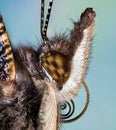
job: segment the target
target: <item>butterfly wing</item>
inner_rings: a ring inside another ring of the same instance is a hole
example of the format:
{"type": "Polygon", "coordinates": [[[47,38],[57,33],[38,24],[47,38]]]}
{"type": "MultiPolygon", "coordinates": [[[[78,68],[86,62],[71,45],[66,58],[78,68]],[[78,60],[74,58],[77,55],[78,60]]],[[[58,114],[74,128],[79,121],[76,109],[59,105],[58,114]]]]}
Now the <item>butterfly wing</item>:
{"type": "Polygon", "coordinates": [[[59,85],[59,91],[58,95],[59,101],[63,101],[65,100],[72,99],[78,92],[83,79],[84,79],[87,69],[89,58],[91,45],[92,37],[93,30],[95,21],[95,13],[92,8],[88,8],[83,12],[85,13],[82,13],[79,21],[74,23],[74,27],[71,32],[70,35],[70,37],[68,38],[64,36],[55,36],[53,39],[46,42],[42,45],[41,50],[41,57],[42,65],[48,76],[49,77],[51,77],[48,79],[55,80],[59,85]]]}
{"type": "Polygon", "coordinates": [[[15,76],[15,70],[14,59],[11,45],[8,35],[6,31],[6,30],[1,14],[0,16],[0,94],[8,96],[9,95],[11,95],[14,90],[13,85],[12,86],[15,76]]]}

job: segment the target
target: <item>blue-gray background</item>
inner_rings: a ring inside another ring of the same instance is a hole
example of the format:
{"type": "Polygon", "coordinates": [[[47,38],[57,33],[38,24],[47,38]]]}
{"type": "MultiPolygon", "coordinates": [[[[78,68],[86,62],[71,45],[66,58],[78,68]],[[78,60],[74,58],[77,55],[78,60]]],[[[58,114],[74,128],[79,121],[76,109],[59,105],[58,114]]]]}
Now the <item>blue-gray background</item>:
{"type": "MultiPolygon", "coordinates": [[[[116,27],[116,1],[114,0],[58,0],[54,0],[53,11],[52,9],[52,14],[49,26],[48,35],[49,37],[53,36],[55,32],[62,32],[68,30],[72,27],[71,18],[75,20],[79,19],[80,13],[87,7],[93,7],[97,14],[96,25],[94,35],[93,48],[91,61],[86,79],[85,79],[89,87],[91,95],[89,107],[87,111],[82,118],[75,122],[70,124],[62,125],[62,130],[116,130],[116,88],[115,84],[116,72],[116,27]]],[[[20,43],[31,44],[35,45],[41,41],[40,34],[40,0],[0,0],[0,12],[3,17],[11,40],[13,45],[20,44],[20,43]]],[[[77,100],[79,107],[83,104],[83,100],[84,94],[82,89],[78,96],[79,100],[77,100]]],[[[49,0],[47,0],[47,4],[49,0]]]]}

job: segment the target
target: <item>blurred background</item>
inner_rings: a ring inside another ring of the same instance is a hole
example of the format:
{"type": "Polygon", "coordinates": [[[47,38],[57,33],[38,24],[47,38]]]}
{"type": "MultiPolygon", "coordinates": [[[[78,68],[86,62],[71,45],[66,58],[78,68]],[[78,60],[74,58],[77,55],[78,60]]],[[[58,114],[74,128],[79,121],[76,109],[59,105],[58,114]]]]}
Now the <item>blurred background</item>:
{"type": "MultiPolygon", "coordinates": [[[[90,90],[90,103],[88,108],[86,112],[80,119],[73,123],[67,124],[61,124],[61,130],[116,130],[116,88],[115,84],[116,72],[116,32],[116,1],[114,0],[73,0],[54,0],[54,3],[52,12],[50,22],[48,29],[48,37],[52,37],[56,33],[65,32],[65,30],[68,35],[70,29],[73,27],[72,20],[78,20],[80,15],[87,7],[91,7],[95,10],[97,15],[96,20],[96,28],[95,26],[93,45],[92,52],[92,56],[87,75],[85,79],[86,83],[87,83],[90,90]]],[[[36,46],[41,43],[40,30],[40,0],[18,0],[20,1],[12,0],[0,0],[0,12],[2,15],[13,46],[19,45],[20,43],[28,45],[36,46]]],[[[77,108],[80,112],[84,105],[85,99],[85,93],[82,87],[76,98],[76,102],[77,108]]],[[[49,0],[46,0],[46,9],[48,4],[49,0]]]]}

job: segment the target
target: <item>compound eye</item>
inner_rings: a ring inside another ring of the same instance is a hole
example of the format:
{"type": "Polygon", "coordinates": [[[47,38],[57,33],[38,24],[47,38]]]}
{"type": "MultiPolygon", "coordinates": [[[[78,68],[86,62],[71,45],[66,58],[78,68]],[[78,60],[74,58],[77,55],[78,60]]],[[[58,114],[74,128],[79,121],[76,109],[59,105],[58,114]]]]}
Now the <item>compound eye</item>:
{"type": "Polygon", "coordinates": [[[67,57],[64,55],[58,52],[52,51],[53,52],[49,52],[45,54],[42,58],[42,64],[43,66],[52,77],[55,81],[61,84],[64,84],[67,80],[69,77],[71,69],[68,57],[67,57]]]}

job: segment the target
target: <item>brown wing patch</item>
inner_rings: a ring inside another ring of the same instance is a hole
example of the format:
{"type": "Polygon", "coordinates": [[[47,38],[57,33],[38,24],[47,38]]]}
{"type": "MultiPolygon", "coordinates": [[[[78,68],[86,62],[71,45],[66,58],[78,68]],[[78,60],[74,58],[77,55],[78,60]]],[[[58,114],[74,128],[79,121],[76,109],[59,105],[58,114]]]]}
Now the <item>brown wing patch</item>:
{"type": "Polygon", "coordinates": [[[69,62],[70,60],[64,55],[58,52],[52,51],[53,52],[49,52],[44,55],[43,54],[42,60],[42,64],[44,67],[53,78],[53,79],[57,81],[58,83],[63,84],[66,82],[69,77],[71,69],[71,66],[69,62]]]}
{"type": "Polygon", "coordinates": [[[14,81],[15,77],[15,70],[14,59],[11,45],[8,35],[6,31],[6,29],[2,19],[2,17],[0,14],[0,84],[4,85],[3,86],[2,88],[3,94],[4,95],[8,95],[12,94],[13,90],[14,89],[10,86],[12,86],[12,82],[14,81]]]}

